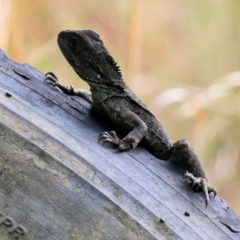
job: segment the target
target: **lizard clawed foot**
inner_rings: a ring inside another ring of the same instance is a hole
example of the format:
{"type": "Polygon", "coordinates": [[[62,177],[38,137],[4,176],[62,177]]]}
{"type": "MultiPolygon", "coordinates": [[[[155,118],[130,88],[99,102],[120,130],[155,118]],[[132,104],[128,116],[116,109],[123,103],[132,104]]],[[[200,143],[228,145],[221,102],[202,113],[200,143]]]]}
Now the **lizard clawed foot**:
{"type": "Polygon", "coordinates": [[[72,87],[74,86],[66,86],[60,83],[58,80],[57,76],[52,72],[49,72],[45,74],[45,78],[44,82],[48,81],[52,84],[54,88],[56,87],[63,91],[65,93],[70,95],[74,95],[75,91],[76,90],[72,87]]]}
{"type": "Polygon", "coordinates": [[[115,132],[116,131],[112,131],[108,132],[103,132],[103,133],[99,135],[98,140],[98,142],[102,141],[102,145],[104,145],[106,143],[110,143],[116,146],[119,146],[120,141],[115,132]]]}
{"type": "Polygon", "coordinates": [[[195,191],[203,191],[205,198],[206,208],[207,208],[209,200],[209,194],[213,193],[214,195],[213,197],[214,199],[217,194],[217,190],[214,188],[210,187],[206,178],[196,177],[194,177],[192,173],[186,172],[183,177],[183,182],[187,183],[192,185],[192,189],[195,191]]]}
{"type": "Polygon", "coordinates": [[[103,133],[99,135],[98,140],[99,142],[102,141],[102,145],[104,145],[106,143],[110,143],[118,147],[118,152],[127,151],[133,148],[134,139],[130,138],[128,138],[120,140],[117,136],[114,130],[109,132],[103,132],[103,133]]]}

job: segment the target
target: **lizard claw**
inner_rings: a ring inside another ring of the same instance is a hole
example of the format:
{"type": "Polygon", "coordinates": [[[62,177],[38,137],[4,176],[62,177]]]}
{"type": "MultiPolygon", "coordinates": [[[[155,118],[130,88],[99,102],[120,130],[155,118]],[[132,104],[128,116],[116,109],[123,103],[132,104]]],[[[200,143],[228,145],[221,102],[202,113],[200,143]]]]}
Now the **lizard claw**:
{"type": "Polygon", "coordinates": [[[109,131],[111,132],[103,132],[103,133],[99,135],[98,140],[98,142],[102,141],[102,145],[104,145],[106,143],[112,143],[114,145],[119,146],[119,139],[114,131],[109,131]]]}
{"type": "Polygon", "coordinates": [[[106,143],[110,143],[118,147],[118,152],[120,152],[127,151],[133,148],[134,139],[130,138],[126,138],[121,140],[119,139],[114,131],[109,131],[111,132],[104,132],[98,136],[98,142],[102,141],[102,145],[104,145],[106,143]]]}
{"type": "Polygon", "coordinates": [[[59,81],[58,80],[58,79],[56,75],[52,72],[49,72],[45,74],[45,77],[44,82],[49,81],[50,81],[50,83],[54,84],[59,81]]]}
{"type": "Polygon", "coordinates": [[[183,181],[188,184],[190,184],[192,185],[191,188],[196,191],[203,191],[205,199],[206,207],[207,208],[209,200],[209,194],[213,193],[214,195],[213,197],[214,199],[217,194],[217,190],[214,188],[210,187],[208,183],[206,178],[196,177],[194,177],[194,175],[188,172],[186,172],[183,177],[183,181]]]}

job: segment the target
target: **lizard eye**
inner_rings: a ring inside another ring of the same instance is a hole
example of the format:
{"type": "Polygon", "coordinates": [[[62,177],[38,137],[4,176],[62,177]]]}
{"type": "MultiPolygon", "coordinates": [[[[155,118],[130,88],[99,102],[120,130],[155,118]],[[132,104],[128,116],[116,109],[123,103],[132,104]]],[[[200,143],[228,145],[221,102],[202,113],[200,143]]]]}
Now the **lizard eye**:
{"type": "Polygon", "coordinates": [[[71,48],[72,46],[74,48],[78,46],[79,44],[79,42],[77,38],[73,37],[70,39],[70,43],[69,43],[71,48]]]}

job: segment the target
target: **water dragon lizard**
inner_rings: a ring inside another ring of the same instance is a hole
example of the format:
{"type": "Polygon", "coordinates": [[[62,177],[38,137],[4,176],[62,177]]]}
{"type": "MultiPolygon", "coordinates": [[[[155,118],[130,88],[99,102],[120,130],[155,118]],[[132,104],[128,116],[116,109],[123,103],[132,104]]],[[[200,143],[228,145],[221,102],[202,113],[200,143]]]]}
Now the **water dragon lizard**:
{"type": "Polygon", "coordinates": [[[136,147],[141,140],[143,140],[149,152],[159,159],[173,162],[186,171],[183,177],[184,181],[193,186],[194,190],[203,191],[207,207],[209,200],[209,194],[213,193],[216,197],[217,191],[209,185],[204,169],[197,156],[190,144],[187,140],[182,139],[172,143],[166,131],[154,115],[144,103],[128,88],[123,79],[120,69],[114,59],[108,52],[98,34],[90,30],[75,31],[71,30],[59,32],[58,39],[58,44],[62,53],[77,74],[90,85],[90,92],[82,89],[75,89],[71,86],[67,87],[60,83],[55,75],[51,72],[47,73],[45,79],[60,89],[65,93],[71,95],[78,95],[84,98],[92,104],[94,109],[109,117],[114,122],[130,132],[120,140],[114,131],[104,132],[99,135],[99,141],[115,145],[119,151],[127,151],[136,147]]]}

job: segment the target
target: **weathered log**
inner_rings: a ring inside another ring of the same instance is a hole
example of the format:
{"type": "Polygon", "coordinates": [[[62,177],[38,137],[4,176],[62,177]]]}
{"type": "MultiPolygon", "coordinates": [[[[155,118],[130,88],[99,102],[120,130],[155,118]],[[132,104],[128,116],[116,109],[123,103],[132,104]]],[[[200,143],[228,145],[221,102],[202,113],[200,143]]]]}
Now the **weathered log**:
{"type": "Polygon", "coordinates": [[[210,202],[206,210],[202,193],[194,193],[186,185],[181,182],[182,171],[169,163],[157,159],[149,153],[141,146],[127,153],[117,153],[115,149],[103,146],[97,142],[97,137],[102,131],[116,129],[111,124],[91,110],[91,105],[79,97],[68,96],[55,89],[48,83],[44,83],[44,75],[27,64],[20,64],[8,59],[4,52],[0,50],[0,239],[77,239],[192,239],[240,239],[240,218],[228,205],[225,201],[217,197],[210,202]]]}

